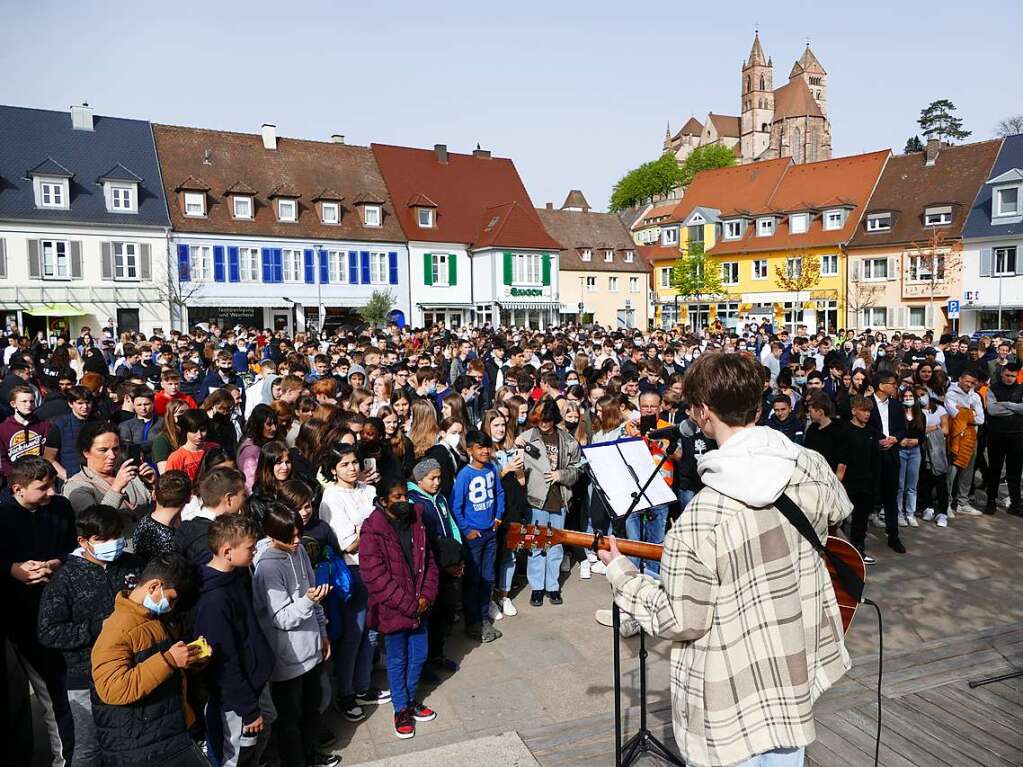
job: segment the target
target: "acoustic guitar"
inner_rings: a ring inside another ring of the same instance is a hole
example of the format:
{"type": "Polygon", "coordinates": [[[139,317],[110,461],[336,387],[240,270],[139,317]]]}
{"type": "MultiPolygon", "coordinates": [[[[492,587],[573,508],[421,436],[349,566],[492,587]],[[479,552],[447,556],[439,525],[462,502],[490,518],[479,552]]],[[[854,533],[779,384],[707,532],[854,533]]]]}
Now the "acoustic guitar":
{"type": "MultiPolygon", "coordinates": [[[[547,549],[556,545],[580,546],[589,549],[609,550],[610,546],[606,537],[585,533],[538,525],[525,525],[513,522],[509,527],[506,537],[506,548],[518,551],[547,549]]],[[[830,556],[825,559],[843,622],[843,631],[847,633],[860,602],[844,588],[836,574],[832,560],[839,559],[865,583],[866,577],[866,567],[858,550],[847,541],[835,536],[828,536],[825,547],[830,556]]],[[[618,547],[623,555],[659,562],[663,553],[663,545],[617,538],[618,547]]]]}

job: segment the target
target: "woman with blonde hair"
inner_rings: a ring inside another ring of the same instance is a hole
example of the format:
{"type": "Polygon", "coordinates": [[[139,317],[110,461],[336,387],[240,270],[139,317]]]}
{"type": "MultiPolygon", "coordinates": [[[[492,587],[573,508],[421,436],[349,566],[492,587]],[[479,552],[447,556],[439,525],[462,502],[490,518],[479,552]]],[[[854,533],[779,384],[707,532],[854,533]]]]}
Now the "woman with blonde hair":
{"type": "Polygon", "coordinates": [[[358,388],[353,390],[348,402],[348,411],[355,413],[359,413],[366,417],[370,417],[370,411],[372,406],[373,394],[370,390],[363,388],[358,388]]]}
{"type": "Polygon", "coordinates": [[[436,410],[427,400],[419,399],[412,402],[410,409],[410,424],[409,437],[412,443],[416,459],[422,458],[428,450],[438,442],[439,426],[436,410]]]}
{"type": "Polygon", "coordinates": [[[392,388],[391,381],[387,375],[381,374],[376,377],[372,382],[372,401],[370,409],[370,416],[379,416],[380,409],[384,407],[390,407],[392,388]]]}
{"type": "Polygon", "coordinates": [[[465,401],[463,397],[452,390],[442,401],[441,410],[442,418],[448,418],[457,421],[461,423],[465,432],[473,428],[467,412],[465,401]]]}
{"type": "Polygon", "coordinates": [[[574,437],[580,446],[588,444],[588,435],[582,419],[580,408],[577,402],[574,402],[567,399],[561,399],[557,403],[562,416],[563,427],[574,437]]]}

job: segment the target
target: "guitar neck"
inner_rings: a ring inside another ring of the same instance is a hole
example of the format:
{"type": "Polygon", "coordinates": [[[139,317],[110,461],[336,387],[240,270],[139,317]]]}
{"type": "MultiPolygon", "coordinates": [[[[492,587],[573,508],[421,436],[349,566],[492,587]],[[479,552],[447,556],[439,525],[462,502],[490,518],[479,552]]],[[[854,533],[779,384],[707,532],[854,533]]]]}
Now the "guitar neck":
{"type": "MultiPolygon", "coordinates": [[[[628,539],[616,538],[619,550],[625,555],[653,561],[659,561],[663,553],[663,545],[630,540],[628,539]]],[[[592,549],[595,536],[591,534],[573,531],[564,530],[559,532],[559,536],[564,544],[584,547],[588,549],[592,549]]],[[[597,548],[604,550],[609,550],[609,543],[605,537],[597,548]]]]}

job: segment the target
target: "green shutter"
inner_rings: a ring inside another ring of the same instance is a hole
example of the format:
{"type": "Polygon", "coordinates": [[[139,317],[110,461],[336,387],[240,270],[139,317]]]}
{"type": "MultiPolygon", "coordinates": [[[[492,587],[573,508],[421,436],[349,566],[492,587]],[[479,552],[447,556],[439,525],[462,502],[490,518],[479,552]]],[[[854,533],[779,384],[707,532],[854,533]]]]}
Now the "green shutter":
{"type": "Polygon", "coordinates": [[[503,271],[504,272],[503,279],[503,283],[506,285],[512,285],[513,281],[513,254],[509,252],[504,252],[503,271]]]}
{"type": "Polygon", "coordinates": [[[432,259],[432,253],[424,253],[424,281],[425,285],[429,286],[433,284],[432,259]]]}
{"type": "Polygon", "coordinates": [[[542,284],[545,286],[550,286],[551,282],[551,258],[550,254],[543,254],[542,259],[542,284]]]}
{"type": "Polygon", "coordinates": [[[453,253],[448,254],[449,274],[449,286],[455,286],[457,283],[457,255],[453,253]]]}

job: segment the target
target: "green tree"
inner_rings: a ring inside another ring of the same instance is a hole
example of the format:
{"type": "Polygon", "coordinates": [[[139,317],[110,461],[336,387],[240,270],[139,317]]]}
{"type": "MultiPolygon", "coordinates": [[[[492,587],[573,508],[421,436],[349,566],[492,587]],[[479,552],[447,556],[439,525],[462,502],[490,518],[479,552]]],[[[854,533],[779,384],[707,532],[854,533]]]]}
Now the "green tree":
{"type": "Polygon", "coordinates": [[[907,140],[904,150],[905,154],[924,151],[925,148],[918,135],[914,135],[907,140]]]}
{"type": "Polygon", "coordinates": [[[725,293],[722,283],[720,266],[706,257],[703,243],[692,243],[688,252],[682,251],[672,270],[672,285],[681,299],[693,299],[699,297],[716,297],[725,293]]]}
{"type": "Polygon", "coordinates": [[[925,139],[935,138],[946,142],[963,140],[970,136],[973,132],[963,129],[963,120],[955,114],[957,108],[949,99],[941,99],[931,103],[922,110],[918,122],[925,139]]]}
{"type": "Polygon", "coordinates": [[[656,196],[666,194],[675,188],[682,185],[682,171],[673,155],[666,154],[656,160],[646,163],[626,173],[615,185],[612,192],[609,207],[612,212],[617,212],[647,201],[656,196]]]}
{"type": "Polygon", "coordinates": [[[694,149],[681,165],[682,175],[682,186],[687,186],[700,171],[733,166],[737,160],[731,148],[718,144],[710,144],[694,149]]]}
{"type": "Polygon", "coordinates": [[[394,296],[388,291],[376,291],[375,289],[372,293],[365,306],[359,310],[359,314],[364,321],[374,326],[379,326],[384,324],[388,314],[392,309],[394,305],[394,296]]]}

